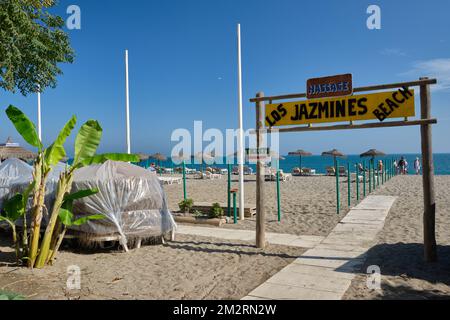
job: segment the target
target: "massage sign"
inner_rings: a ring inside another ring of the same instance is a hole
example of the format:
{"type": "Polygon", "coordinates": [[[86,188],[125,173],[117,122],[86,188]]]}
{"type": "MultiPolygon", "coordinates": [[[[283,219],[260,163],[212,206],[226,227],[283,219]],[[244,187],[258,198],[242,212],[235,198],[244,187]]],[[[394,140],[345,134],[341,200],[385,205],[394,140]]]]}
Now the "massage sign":
{"type": "Polygon", "coordinates": [[[363,120],[377,120],[381,122],[387,119],[394,118],[406,118],[415,116],[415,107],[414,90],[406,88],[402,88],[396,91],[374,93],[372,94],[350,95],[352,91],[351,75],[341,75],[340,76],[312,79],[308,81],[307,96],[309,100],[266,105],[265,118],[266,126],[271,127],[295,125],[334,122],[341,122],[363,120]]]}

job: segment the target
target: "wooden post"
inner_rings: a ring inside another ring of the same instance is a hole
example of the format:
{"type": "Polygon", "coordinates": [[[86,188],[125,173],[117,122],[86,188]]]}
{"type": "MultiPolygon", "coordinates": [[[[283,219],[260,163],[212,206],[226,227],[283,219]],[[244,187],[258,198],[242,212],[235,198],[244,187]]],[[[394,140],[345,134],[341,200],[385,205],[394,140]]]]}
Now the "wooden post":
{"type": "MultiPolygon", "coordinates": [[[[424,242],[424,255],[426,262],[437,262],[437,247],[435,233],[435,212],[436,208],[434,186],[434,169],[432,149],[432,128],[430,124],[421,125],[421,141],[423,170],[423,184],[424,214],[423,218],[424,242]]],[[[428,119],[431,115],[431,104],[430,85],[421,85],[420,88],[421,112],[421,119],[428,119]]],[[[422,81],[428,78],[421,78],[422,81]]]]}
{"type": "MultiPolygon", "coordinates": [[[[260,158],[260,148],[262,144],[263,134],[262,132],[264,120],[264,102],[259,100],[256,104],[256,132],[257,162],[256,190],[256,244],[257,248],[265,248],[266,243],[265,238],[265,221],[264,198],[264,169],[262,160],[260,158]]],[[[259,92],[256,96],[257,98],[264,97],[264,92],[259,92]]]]}

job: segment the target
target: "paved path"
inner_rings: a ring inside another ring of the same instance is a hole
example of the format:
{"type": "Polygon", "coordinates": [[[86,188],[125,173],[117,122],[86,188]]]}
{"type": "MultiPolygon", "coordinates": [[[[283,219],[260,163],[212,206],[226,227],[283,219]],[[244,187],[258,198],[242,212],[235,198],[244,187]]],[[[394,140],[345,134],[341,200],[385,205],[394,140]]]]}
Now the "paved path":
{"type": "Polygon", "coordinates": [[[366,258],[366,253],[374,244],[376,236],[382,228],[391,207],[395,201],[397,197],[379,196],[369,196],[349,212],[346,216],[320,244],[307,251],[300,257],[246,296],[243,300],[267,299],[278,300],[340,300],[349,287],[356,272],[359,272],[366,258]]]}
{"type": "MultiPolygon", "coordinates": [[[[249,230],[241,230],[221,228],[216,228],[182,225],[178,225],[176,233],[179,234],[201,236],[228,240],[251,241],[255,241],[256,236],[255,231],[249,230]]],[[[288,234],[270,233],[266,233],[266,239],[269,244],[283,245],[306,248],[313,248],[319,244],[324,238],[319,236],[301,236],[288,234]]]]}

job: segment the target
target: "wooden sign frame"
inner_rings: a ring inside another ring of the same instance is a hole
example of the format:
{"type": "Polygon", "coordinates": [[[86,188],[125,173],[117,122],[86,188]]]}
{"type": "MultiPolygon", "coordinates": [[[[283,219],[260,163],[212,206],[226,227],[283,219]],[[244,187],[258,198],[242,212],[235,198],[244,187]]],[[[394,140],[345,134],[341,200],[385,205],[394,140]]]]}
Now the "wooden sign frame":
{"type": "MultiPolygon", "coordinates": [[[[268,129],[264,127],[265,119],[265,102],[273,103],[273,101],[286,100],[306,97],[307,93],[292,94],[266,97],[263,92],[259,92],[256,97],[249,100],[256,104],[256,130],[252,133],[256,133],[257,151],[262,144],[263,140],[263,133],[274,131],[278,133],[285,132],[293,132],[339,130],[375,128],[415,126],[420,126],[421,136],[421,147],[423,167],[423,194],[424,212],[423,217],[424,257],[427,262],[437,262],[437,249],[435,229],[435,223],[436,207],[434,185],[434,168],[432,148],[432,125],[437,123],[437,119],[431,117],[431,85],[437,84],[437,80],[423,77],[416,81],[371,86],[355,88],[352,92],[361,92],[414,87],[420,87],[420,119],[411,121],[406,119],[403,121],[390,121],[374,123],[330,125],[313,127],[309,126],[299,126],[287,128],[268,129]]],[[[266,245],[265,236],[264,182],[264,165],[262,161],[257,161],[257,167],[256,190],[256,204],[257,208],[256,223],[256,246],[263,249],[266,245]]]]}

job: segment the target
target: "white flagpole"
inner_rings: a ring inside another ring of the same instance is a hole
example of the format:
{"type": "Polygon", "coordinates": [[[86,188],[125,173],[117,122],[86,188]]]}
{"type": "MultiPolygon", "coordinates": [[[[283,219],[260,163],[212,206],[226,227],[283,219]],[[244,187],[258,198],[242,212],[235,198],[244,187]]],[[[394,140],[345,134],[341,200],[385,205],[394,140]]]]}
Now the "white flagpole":
{"type": "Polygon", "coordinates": [[[127,154],[131,154],[130,124],[129,103],[129,79],[128,58],[128,50],[125,50],[125,54],[126,80],[126,130],[127,150],[127,154]]]}
{"type": "Polygon", "coordinates": [[[240,24],[237,25],[238,49],[238,92],[239,102],[239,129],[238,158],[239,164],[239,217],[242,222],[245,218],[244,213],[245,210],[244,205],[244,136],[243,121],[242,98],[242,71],[241,48],[241,35],[240,24]]]}
{"type": "Polygon", "coordinates": [[[38,115],[38,136],[41,141],[42,141],[41,121],[41,100],[40,87],[38,93],[37,91],[38,107],[38,111],[37,109],[38,115]]]}

